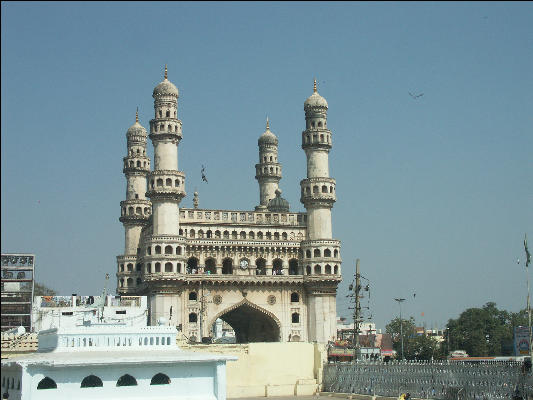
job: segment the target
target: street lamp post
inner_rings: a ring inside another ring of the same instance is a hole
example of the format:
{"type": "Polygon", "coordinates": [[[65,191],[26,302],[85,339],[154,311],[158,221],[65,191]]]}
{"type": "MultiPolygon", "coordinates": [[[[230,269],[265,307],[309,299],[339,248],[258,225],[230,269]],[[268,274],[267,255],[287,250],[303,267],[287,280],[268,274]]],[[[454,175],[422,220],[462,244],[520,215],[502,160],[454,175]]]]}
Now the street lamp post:
{"type": "Polygon", "coordinates": [[[404,358],[404,352],[403,333],[403,322],[402,318],[401,303],[406,300],[403,298],[395,298],[394,300],[398,302],[400,311],[400,326],[401,346],[401,360],[405,359],[404,358]]]}

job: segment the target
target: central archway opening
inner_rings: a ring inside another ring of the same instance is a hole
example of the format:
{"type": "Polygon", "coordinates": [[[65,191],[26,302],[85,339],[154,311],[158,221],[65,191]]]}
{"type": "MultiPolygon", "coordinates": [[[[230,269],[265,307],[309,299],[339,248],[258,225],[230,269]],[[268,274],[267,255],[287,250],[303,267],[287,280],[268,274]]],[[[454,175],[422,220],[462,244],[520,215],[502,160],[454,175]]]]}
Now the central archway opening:
{"type": "Polygon", "coordinates": [[[218,317],[232,327],[235,333],[235,343],[264,342],[279,342],[280,338],[280,328],[276,321],[270,316],[246,303],[245,303],[233,309],[218,317]]]}

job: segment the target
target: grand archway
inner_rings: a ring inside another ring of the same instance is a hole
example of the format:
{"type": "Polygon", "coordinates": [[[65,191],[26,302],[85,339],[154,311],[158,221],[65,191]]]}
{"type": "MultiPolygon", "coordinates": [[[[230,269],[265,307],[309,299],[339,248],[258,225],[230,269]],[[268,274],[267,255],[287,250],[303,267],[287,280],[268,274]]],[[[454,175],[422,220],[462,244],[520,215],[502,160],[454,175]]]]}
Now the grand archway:
{"type": "Polygon", "coordinates": [[[219,318],[228,323],[233,328],[235,335],[236,343],[263,342],[278,342],[280,339],[280,325],[279,321],[273,314],[250,302],[245,299],[242,301],[232,306],[220,313],[213,319],[213,323],[219,318]]]}

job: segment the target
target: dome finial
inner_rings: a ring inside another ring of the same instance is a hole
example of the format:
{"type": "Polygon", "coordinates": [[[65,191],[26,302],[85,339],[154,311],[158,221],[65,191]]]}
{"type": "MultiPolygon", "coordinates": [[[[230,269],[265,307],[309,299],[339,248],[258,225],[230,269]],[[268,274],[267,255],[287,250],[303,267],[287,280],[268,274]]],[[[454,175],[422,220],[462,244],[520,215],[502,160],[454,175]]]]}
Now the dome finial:
{"type": "Polygon", "coordinates": [[[165,66],[164,79],[167,80],[168,78],[167,64],[165,64],[165,66]]]}
{"type": "Polygon", "coordinates": [[[314,82],[314,90],[313,88],[315,94],[317,91],[317,82],[315,77],[314,82]]]}
{"type": "Polygon", "coordinates": [[[266,122],[266,130],[269,130],[269,119],[267,115],[266,122]]]}
{"type": "Polygon", "coordinates": [[[140,122],[139,121],[138,114],[138,108],[137,106],[136,113],[136,123],[140,122]]]}

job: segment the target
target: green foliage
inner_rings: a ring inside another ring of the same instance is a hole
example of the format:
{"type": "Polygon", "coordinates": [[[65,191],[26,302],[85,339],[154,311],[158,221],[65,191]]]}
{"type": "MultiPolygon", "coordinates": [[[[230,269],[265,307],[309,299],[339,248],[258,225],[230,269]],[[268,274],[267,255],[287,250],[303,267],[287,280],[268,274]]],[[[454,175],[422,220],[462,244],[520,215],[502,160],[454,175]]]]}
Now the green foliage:
{"type": "Polygon", "coordinates": [[[40,284],[36,282],[34,284],[34,296],[53,296],[57,294],[55,290],[52,289],[47,287],[43,284],[40,284]]]}
{"type": "Polygon", "coordinates": [[[517,313],[514,313],[503,310],[499,310],[494,302],[490,302],[485,304],[482,308],[470,308],[466,310],[456,319],[450,319],[447,325],[449,336],[450,351],[459,349],[464,350],[471,356],[503,356],[512,355],[513,349],[513,331],[516,326],[528,326],[527,312],[524,310],[517,313]]]}

